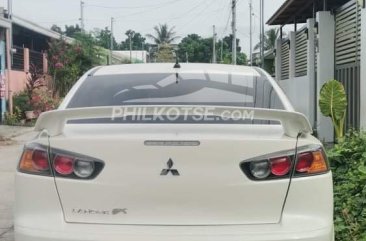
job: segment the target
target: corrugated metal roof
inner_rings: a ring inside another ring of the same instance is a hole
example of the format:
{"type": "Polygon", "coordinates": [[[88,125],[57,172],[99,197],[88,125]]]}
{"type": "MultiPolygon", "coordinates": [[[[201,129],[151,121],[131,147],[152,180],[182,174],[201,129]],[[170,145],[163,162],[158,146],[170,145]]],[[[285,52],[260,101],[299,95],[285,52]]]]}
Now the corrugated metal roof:
{"type": "Polygon", "coordinates": [[[71,43],[75,40],[74,39],[60,34],[47,28],[41,26],[35,23],[17,16],[13,15],[12,16],[12,23],[20,26],[27,29],[31,30],[40,34],[54,39],[58,39],[62,37],[66,42],[71,43]]]}
{"type": "Polygon", "coordinates": [[[312,18],[315,10],[315,12],[319,11],[324,9],[324,2],[326,2],[326,10],[334,9],[340,6],[349,1],[350,0],[287,0],[270,18],[267,22],[268,25],[282,25],[295,23],[305,23],[308,18],[312,18]]]}

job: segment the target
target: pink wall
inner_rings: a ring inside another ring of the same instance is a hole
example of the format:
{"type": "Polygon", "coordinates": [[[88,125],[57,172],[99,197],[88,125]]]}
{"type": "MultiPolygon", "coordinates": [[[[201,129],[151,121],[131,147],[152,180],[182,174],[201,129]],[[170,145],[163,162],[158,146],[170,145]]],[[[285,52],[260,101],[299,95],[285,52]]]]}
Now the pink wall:
{"type": "MultiPolygon", "coordinates": [[[[29,50],[25,48],[24,51],[24,71],[11,70],[10,73],[10,90],[12,94],[13,95],[21,91],[25,90],[26,86],[27,79],[27,75],[25,71],[29,71],[29,50]]],[[[47,73],[48,68],[48,64],[46,56],[46,54],[43,54],[43,69],[44,73],[47,73]]],[[[7,86],[8,84],[8,76],[5,76],[5,80],[7,86]]],[[[6,97],[8,100],[8,93],[6,93],[6,97]]],[[[7,70],[5,74],[9,73],[7,70]]],[[[8,90],[8,85],[7,88],[8,90]]]]}
{"type": "Polygon", "coordinates": [[[26,87],[26,73],[22,71],[18,71],[12,70],[10,72],[10,79],[11,77],[10,86],[10,90],[11,90],[13,95],[18,92],[24,90],[26,87]]]}

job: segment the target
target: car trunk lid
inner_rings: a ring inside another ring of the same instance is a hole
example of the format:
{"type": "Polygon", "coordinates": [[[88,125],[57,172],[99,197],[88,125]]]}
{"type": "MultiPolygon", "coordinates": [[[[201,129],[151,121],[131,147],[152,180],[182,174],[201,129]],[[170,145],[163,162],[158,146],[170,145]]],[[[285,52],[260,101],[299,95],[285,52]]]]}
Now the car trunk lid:
{"type": "Polygon", "coordinates": [[[66,221],[80,223],[159,225],[229,225],[275,223],[279,222],[289,182],[288,179],[257,182],[249,179],[240,168],[240,163],[245,160],[283,150],[295,149],[295,139],[284,136],[280,125],[223,125],[167,124],[163,125],[143,124],[137,125],[129,124],[115,125],[73,124],[66,126],[63,134],[50,139],[51,147],[78,153],[100,159],[105,162],[104,170],[93,180],[81,180],[56,177],[55,180],[66,221]]]}

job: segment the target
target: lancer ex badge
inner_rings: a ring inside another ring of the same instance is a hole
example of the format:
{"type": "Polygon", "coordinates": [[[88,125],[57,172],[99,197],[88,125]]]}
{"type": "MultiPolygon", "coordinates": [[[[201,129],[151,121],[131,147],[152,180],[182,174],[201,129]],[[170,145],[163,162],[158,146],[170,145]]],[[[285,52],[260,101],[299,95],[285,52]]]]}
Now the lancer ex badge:
{"type": "Polygon", "coordinates": [[[165,169],[162,170],[160,175],[163,176],[165,176],[169,174],[170,173],[174,176],[178,176],[180,175],[177,169],[172,169],[172,168],[174,164],[171,158],[170,158],[167,163],[167,167],[169,168],[165,169]]]}

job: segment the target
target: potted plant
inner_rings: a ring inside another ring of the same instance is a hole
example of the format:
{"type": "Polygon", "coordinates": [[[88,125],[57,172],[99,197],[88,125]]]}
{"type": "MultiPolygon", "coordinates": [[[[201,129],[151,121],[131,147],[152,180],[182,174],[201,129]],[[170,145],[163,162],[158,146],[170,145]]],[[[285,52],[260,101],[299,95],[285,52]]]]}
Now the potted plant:
{"type": "Polygon", "coordinates": [[[13,102],[14,106],[19,112],[19,116],[21,119],[19,120],[24,120],[31,116],[32,114],[29,112],[33,112],[33,108],[32,108],[28,94],[28,92],[26,91],[22,91],[17,93],[13,96],[13,102]]]}

